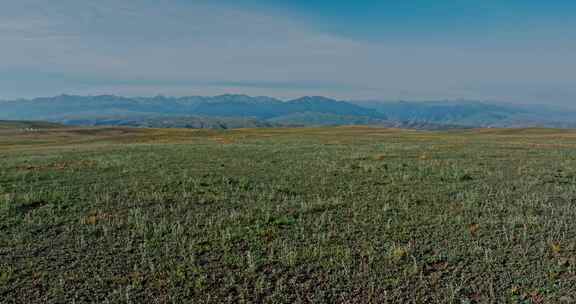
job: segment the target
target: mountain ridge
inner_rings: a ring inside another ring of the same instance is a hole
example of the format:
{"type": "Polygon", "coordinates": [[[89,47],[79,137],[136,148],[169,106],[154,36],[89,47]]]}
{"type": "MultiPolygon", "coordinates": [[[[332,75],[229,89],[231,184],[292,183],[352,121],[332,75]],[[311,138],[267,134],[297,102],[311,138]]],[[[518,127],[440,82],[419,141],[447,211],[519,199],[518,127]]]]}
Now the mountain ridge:
{"type": "Polygon", "coordinates": [[[64,94],[52,97],[0,101],[0,119],[23,120],[44,120],[53,122],[98,125],[103,124],[143,126],[155,125],[170,126],[169,120],[174,120],[174,126],[223,125],[229,120],[233,126],[242,126],[241,121],[250,121],[246,126],[292,126],[364,124],[368,125],[431,126],[435,129],[443,125],[447,128],[458,127],[552,127],[571,128],[576,127],[576,111],[550,109],[545,106],[523,106],[463,100],[419,102],[409,101],[386,102],[382,101],[353,101],[339,100],[321,96],[306,96],[294,99],[284,100],[266,96],[253,96],[238,94],[227,94],[212,96],[193,96],[171,97],[160,95],[152,97],[128,97],[113,95],[98,95],[88,96],[64,94]]]}

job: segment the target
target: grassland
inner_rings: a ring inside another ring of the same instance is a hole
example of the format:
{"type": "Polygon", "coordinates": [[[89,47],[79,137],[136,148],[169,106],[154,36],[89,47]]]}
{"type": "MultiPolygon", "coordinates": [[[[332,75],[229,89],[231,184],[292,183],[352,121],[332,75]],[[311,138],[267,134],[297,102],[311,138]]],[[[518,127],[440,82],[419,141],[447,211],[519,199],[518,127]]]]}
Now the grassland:
{"type": "Polygon", "coordinates": [[[252,129],[219,131],[89,128],[75,129],[61,128],[31,132],[8,128],[0,131],[0,303],[574,303],[576,296],[576,131],[535,129],[422,132],[360,127],[304,129],[252,129]]]}
{"type": "Polygon", "coordinates": [[[63,128],[66,126],[56,123],[47,122],[39,121],[12,121],[0,120],[0,130],[4,130],[25,129],[46,129],[63,128]]]}

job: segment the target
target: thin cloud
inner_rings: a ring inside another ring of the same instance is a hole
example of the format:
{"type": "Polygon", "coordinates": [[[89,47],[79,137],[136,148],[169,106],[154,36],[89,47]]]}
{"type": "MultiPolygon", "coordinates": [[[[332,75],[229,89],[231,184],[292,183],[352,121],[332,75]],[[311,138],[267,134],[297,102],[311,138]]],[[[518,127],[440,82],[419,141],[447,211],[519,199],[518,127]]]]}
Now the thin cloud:
{"type": "MultiPolygon", "coordinates": [[[[153,1],[115,1],[59,0],[48,6],[44,0],[21,0],[5,4],[0,14],[0,90],[5,97],[29,97],[82,91],[121,94],[147,94],[154,92],[175,95],[214,93],[241,93],[278,96],[317,95],[323,94],[342,98],[423,99],[452,98],[491,99],[500,96],[516,102],[542,102],[542,94],[531,96],[517,86],[490,87],[494,83],[559,83],[557,92],[568,92],[564,79],[576,79],[575,43],[541,44],[540,40],[498,43],[478,37],[478,44],[459,44],[458,40],[443,44],[434,44],[429,41],[399,40],[368,41],[348,36],[325,32],[307,22],[267,11],[220,4],[167,1],[163,6],[153,1]]],[[[574,95],[548,94],[550,101],[569,103],[574,95]]]]}

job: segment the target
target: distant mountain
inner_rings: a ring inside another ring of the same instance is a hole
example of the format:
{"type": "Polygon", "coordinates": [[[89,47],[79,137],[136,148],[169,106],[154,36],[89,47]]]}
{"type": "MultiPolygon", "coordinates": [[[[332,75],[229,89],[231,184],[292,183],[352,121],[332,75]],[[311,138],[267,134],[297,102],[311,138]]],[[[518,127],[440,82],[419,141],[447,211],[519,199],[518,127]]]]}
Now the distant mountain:
{"type": "Polygon", "coordinates": [[[308,125],[315,124],[322,125],[358,122],[367,122],[374,123],[385,119],[385,115],[375,110],[345,102],[317,96],[284,101],[268,97],[252,97],[244,95],[223,95],[211,97],[194,96],[177,98],[160,96],[147,98],[142,97],[130,98],[110,95],[92,96],[80,96],[62,95],[54,97],[0,102],[0,119],[22,119],[55,121],[69,124],[98,125],[181,126],[228,126],[241,127],[276,126],[280,121],[284,125],[308,125]],[[347,117],[328,122],[319,117],[338,116],[347,117]]]}
{"type": "Polygon", "coordinates": [[[353,101],[354,104],[386,114],[389,120],[395,121],[428,123],[475,127],[549,127],[572,128],[576,127],[576,111],[561,109],[557,109],[545,106],[534,106],[503,104],[496,104],[474,101],[440,101],[418,102],[403,101],[393,102],[371,101],[353,101]]]}
{"type": "Polygon", "coordinates": [[[365,107],[374,109],[382,113],[386,113],[392,120],[409,121],[421,121],[441,123],[467,124],[476,125],[479,123],[488,123],[496,122],[511,116],[520,114],[526,112],[520,109],[497,105],[487,104],[476,102],[462,102],[458,103],[452,102],[432,102],[422,103],[401,101],[388,103],[382,102],[357,102],[357,104],[365,107]]]}
{"type": "Polygon", "coordinates": [[[135,127],[158,128],[183,128],[206,129],[224,129],[247,128],[270,128],[284,126],[271,122],[251,119],[228,117],[212,117],[190,116],[114,116],[110,117],[69,119],[63,122],[69,125],[98,126],[116,126],[135,127]]]}
{"type": "Polygon", "coordinates": [[[363,101],[341,101],[319,96],[311,96],[285,101],[269,97],[256,97],[229,94],[210,97],[197,96],[181,97],[126,97],[110,95],[90,96],[79,96],[65,95],[25,100],[0,101],[0,119],[21,120],[42,120],[67,124],[90,125],[116,125],[150,127],[227,128],[248,127],[304,126],[337,125],[376,125],[428,129],[437,129],[459,127],[528,127],[532,126],[555,127],[576,127],[576,112],[551,109],[539,106],[522,106],[486,103],[474,101],[399,102],[363,101]]]}
{"type": "Polygon", "coordinates": [[[60,96],[27,100],[6,101],[0,102],[0,119],[41,119],[58,121],[71,117],[104,116],[115,115],[137,115],[149,113],[178,115],[183,111],[187,112],[193,111],[195,104],[199,102],[195,99],[186,99],[182,100],[174,98],[157,97],[151,98],[129,98],[111,95],[91,96],[82,96],[60,95],[60,96]]]}
{"type": "Polygon", "coordinates": [[[212,97],[183,97],[179,98],[159,96],[150,98],[130,98],[111,95],[91,96],[80,96],[62,95],[54,97],[26,100],[0,101],[0,118],[11,119],[41,119],[60,120],[75,117],[119,115],[143,115],[147,114],[170,115],[192,115],[230,117],[251,117],[259,119],[266,119],[279,116],[302,112],[326,113],[344,115],[360,115],[378,118],[386,117],[376,111],[349,103],[321,97],[305,97],[289,101],[283,101],[268,97],[252,97],[244,95],[223,95],[212,97]]]}
{"type": "Polygon", "coordinates": [[[274,117],[267,120],[282,125],[294,125],[305,126],[309,125],[320,126],[355,125],[380,125],[385,123],[388,121],[382,119],[371,117],[373,116],[352,115],[316,112],[310,112],[307,111],[303,112],[297,112],[285,115],[274,117]]]}
{"type": "Polygon", "coordinates": [[[207,116],[236,117],[250,117],[258,119],[265,119],[286,113],[285,103],[279,100],[267,97],[251,97],[243,95],[222,95],[211,98],[199,103],[197,107],[194,109],[193,114],[207,116]]]}

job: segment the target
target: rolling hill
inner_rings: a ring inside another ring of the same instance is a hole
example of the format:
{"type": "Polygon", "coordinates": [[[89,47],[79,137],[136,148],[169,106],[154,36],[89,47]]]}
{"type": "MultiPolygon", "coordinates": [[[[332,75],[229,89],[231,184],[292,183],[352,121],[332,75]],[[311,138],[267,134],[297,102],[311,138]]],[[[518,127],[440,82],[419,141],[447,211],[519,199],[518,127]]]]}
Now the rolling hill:
{"type": "Polygon", "coordinates": [[[7,129],[50,129],[61,128],[65,127],[64,125],[57,123],[37,121],[29,121],[7,120],[0,120],[0,130],[7,129]]]}

